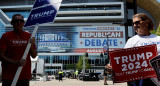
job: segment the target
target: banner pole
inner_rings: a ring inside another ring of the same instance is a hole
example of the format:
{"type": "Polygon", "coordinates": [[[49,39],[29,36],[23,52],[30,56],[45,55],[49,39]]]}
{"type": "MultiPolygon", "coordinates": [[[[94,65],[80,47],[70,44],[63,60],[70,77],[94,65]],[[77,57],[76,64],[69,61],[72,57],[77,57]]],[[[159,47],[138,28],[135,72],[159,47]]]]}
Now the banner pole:
{"type": "MultiPolygon", "coordinates": [[[[24,66],[19,66],[17,70],[13,80],[11,86],[16,86],[16,84],[20,74],[23,67],[24,66]]],[[[27,56],[31,46],[31,44],[32,43],[28,42],[27,46],[23,55],[22,59],[26,59],[27,56]]],[[[35,25],[37,26],[35,27],[33,32],[32,33],[31,39],[33,37],[35,37],[35,35],[38,29],[39,25],[35,25]]],[[[30,41],[30,40],[29,39],[29,41],[30,41]]]]}

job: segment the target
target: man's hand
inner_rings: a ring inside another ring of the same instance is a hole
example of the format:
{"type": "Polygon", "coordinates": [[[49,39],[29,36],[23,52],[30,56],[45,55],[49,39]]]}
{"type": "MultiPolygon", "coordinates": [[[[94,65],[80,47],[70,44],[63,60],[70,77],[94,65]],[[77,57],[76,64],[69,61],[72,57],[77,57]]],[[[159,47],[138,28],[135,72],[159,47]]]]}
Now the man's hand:
{"type": "Polygon", "coordinates": [[[30,39],[30,43],[33,44],[35,43],[35,37],[33,37],[30,39]]]}
{"type": "Polygon", "coordinates": [[[26,60],[24,59],[22,59],[18,61],[17,60],[15,64],[18,66],[24,66],[26,64],[26,60]]]}

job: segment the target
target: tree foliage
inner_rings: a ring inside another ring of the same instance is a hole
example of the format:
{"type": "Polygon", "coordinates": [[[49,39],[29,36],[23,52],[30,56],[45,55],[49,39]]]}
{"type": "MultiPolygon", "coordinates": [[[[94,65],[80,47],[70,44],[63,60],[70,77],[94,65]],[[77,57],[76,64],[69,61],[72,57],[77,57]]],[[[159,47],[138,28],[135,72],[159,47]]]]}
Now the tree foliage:
{"type": "MultiPolygon", "coordinates": [[[[81,56],[79,59],[78,63],[77,64],[77,68],[78,70],[82,70],[83,68],[83,57],[87,58],[85,56],[81,56]]],[[[85,59],[85,69],[89,69],[90,67],[90,63],[89,65],[88,59],[85,59]]]]}
{"type": "Polygon", "coordinates": [[[156,34],[156,30],[153,30],[149,32],[153,33],[151,34],[156,34]]]}
{"type": "Polygon", "coordinates": [[[77,65],[75,64],[68,64],[66,67],[66,69],[71,69],[75,70],[77,65]]]}
{"type": "Polygon", "coordinates": [[[160,36],[160,26],[157,28],[157,30],[150,31],[152,32],[150,33],[160,36]]]}
{"type": "Polygon", "coordinates": [[[156,35],[160,36],[160,26],[157,28],[156,35]]]}

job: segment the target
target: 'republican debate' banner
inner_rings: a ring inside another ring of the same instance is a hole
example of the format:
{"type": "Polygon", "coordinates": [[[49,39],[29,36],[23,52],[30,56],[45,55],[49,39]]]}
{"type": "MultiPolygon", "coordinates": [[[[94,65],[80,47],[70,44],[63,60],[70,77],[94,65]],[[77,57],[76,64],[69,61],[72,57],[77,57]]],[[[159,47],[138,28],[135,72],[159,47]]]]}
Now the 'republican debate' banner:
{"type": "Polygon", "coordinates": [[[87,53],[85,52],[92,53],[100,53],[104,51],[105,47],[109,48],[108,50],[112,51],[110,50],[120,49],[124,48],[125,42],[125,27],[123,26],[84,26],[68,27],[64,26],[66,27],[60,26],[62,27],[54,27],[54,30],[53,27],[44,27],[48,29],[43,31],[44,32],[39,32],[36,37],[39,37],[36,39],[39,39],[38,44],[38,51],[41,52],[45,51],[46,52],[52,52],[57,53],[55,52],[62,53],[69,53],[67,52],[74,53],[87,53]],[[107,37],[108,35],[108,39],[107,37]]]}
{"type": "Polygon", "coordinates": [[[150,45],[137,47],[123,49],[112,51],[109,52],[110,59],[113,70],[114,82],[116,83],[132,81],[142,79],[151,78],[155,78],[156,76],[155,72],[151,66],[149,60],[156,56],[157,56],[157,48],[155,44],[154,45],[150,45]]]}

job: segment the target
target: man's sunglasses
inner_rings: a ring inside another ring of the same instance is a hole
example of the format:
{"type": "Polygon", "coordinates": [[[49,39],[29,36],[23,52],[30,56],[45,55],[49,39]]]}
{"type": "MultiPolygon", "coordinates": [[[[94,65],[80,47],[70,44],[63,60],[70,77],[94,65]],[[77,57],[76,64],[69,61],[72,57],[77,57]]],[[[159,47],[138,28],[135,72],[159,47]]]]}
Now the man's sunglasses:
{"type": "Polygon", "coordinates": [[[12,22],[18,23],[19,22],[24,23],[24,20],[22,19],[15,19],[17,20],[12,20],[12,22]]]}
{"type": "Polygon", "coordinates": [[[132,23],[133,25],[136,24],[136,25],[141,23],[139,22],[143,20],[138,20],[140,21],[136,21],[132,23]]]}

